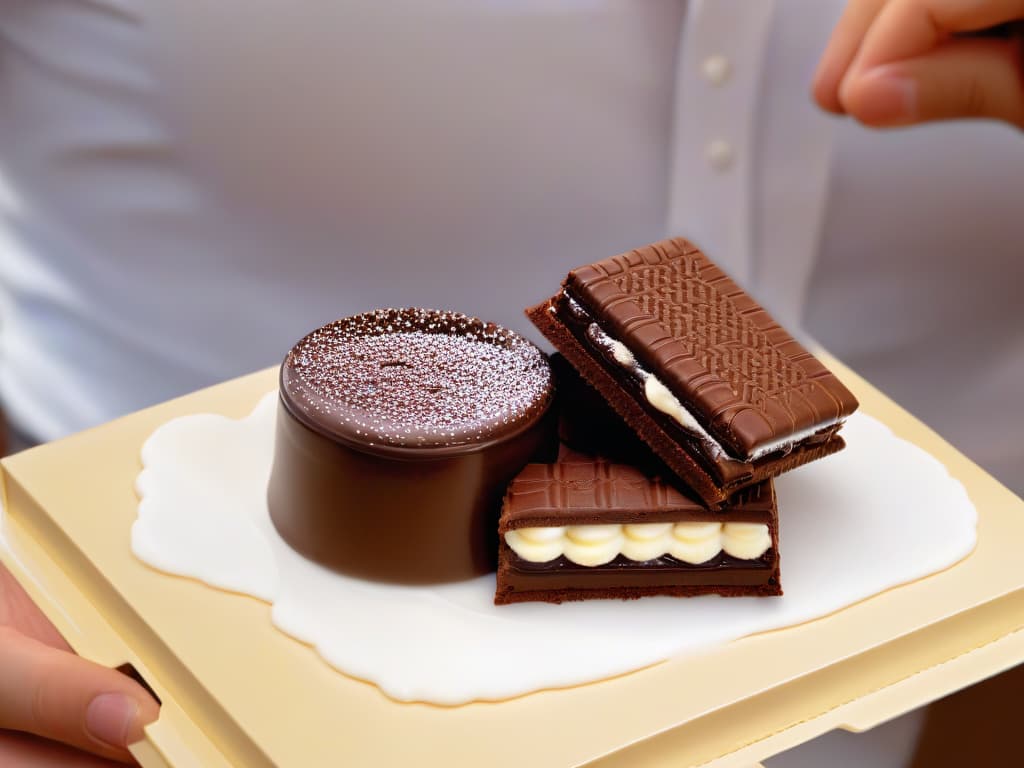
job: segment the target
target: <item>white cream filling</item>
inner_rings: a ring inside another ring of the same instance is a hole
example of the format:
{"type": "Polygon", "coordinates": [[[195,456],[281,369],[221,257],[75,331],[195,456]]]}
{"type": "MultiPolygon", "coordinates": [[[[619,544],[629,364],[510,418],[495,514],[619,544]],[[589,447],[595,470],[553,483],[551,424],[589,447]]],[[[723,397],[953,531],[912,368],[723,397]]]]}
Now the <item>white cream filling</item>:
{"type": "Polygon", "coordinates": [[[640,365],[631,351],[621,342],[609,336],[595,323],[588,325],[588,334],[594,343],[608,350],[614,360],[642,381],[647,400],[657,410],[670,416],[686,430],[701,439],[714,459],[731,458],[720,443],[703,428],[692,414],[664,384],[660,379],[640,365]]]}
{"type": "Polygon", "coordinates": [[[662,412],[671,416],[684,428],[698,435],[704,442],[708,443],[716,454],[724,453],[724,449],[697,421],[693,416],[656,376],[648,373],[644,384],[645,394],[649,403],[662,412]]]}
{"type": "Polygon", "coordinates": [[[635,355],[621,342],[607,337],[610,343],[611,351],[615,360],[622,365],[627,367],[636,365],[635,355]]]}
{"type": "Polygon", "coordinates": [[[772,545],[768,525],[755,523],[680,522],[666,523],[591,525],[523,528],[506,532],[504,541],[521,559],[531,562],[549,562],[562,556],[576,564],[590,567],[606,564],[621,555],[632,561],[642,562],[668,555],[692,565],[707,562],[723,551],[727,554],[738,559],[751,560],[761,557],[772,545]]]}
{"type": "Polygon", "coordinates": [[[750,455],[748,461],[754,461],[781,449],[788,448],[824,429],[834,425],[843,423],[840,419],[820,423],[800,431],[791,434],[772,442],[763,444],[755,448],[750,455]]]}
{"type": "MultiPolygon", "coordinates": [[[[638,362],[630,349],[620,341],[611,337],[592,321],[588,327],[588,334],[593,342],[608,350],[614,360],[621,366],[634,374],[643,382],[646,398],[653,407],[671,417],[685,429],[699,438],[707,447],[714,459],[722,458],[750,462],[780,450],[786,449],[826,428],[843,421],[839,419],[825,421],[779,439],[756,447],[745,459],[738,459],[729,455],[725,447],[707,431],[658,377],[648,371],[638,362]]],[[[586,311],[571,297],[566,296],[572,309],[582,317],[586,311]]]]}

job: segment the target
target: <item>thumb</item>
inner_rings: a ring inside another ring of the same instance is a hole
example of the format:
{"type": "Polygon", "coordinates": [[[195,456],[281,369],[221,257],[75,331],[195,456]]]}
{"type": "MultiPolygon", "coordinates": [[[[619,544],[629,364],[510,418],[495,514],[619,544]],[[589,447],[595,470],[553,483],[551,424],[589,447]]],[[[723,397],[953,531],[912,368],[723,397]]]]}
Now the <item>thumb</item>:
{"type": "Polygon", "coordinates": [[[846,112],[864,124],[877,127],[899,126],[944,119],[976,117],[995,118],[1024,128],[1024,93],[1019,40],[951,40],[927,55],[876,67],[861,73],[851,72],[840,86],[839,98],[846,112]]]}
{"type": "Polygon", "coordinates": [[[29,638],[8,627],[0,627],[0,729],[4,728],[29,732],[106,757],[127,761],[132,759],[125,746],[142,738],[144,725],[156,719],[159,706],[142,687],[125,675],[29,638]]]}

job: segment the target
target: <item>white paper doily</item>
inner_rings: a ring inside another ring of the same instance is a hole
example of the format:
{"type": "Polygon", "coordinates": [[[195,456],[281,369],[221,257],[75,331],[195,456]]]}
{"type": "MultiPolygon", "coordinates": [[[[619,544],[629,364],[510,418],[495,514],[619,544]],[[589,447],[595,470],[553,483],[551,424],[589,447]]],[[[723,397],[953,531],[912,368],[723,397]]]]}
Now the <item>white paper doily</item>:
{"type": "Polygon", "coordinates": [[[150,566],[272,602],[272,622],[283,631],[313,646],[327,662],[342,671],[376,684],[391,698],[450,704],[506,698],[541,689],[584,683],[639,669],[661,660],[755,633],[820,617],[886,589],[944,569],[969,554],[976,541],[976,513],[963,488],[938,461],[867,415],[855,414],[843,429],[848,448],[778,479],[783,598],[651,598],[635,601],[594,601],[559,605],[537,604],[493,606],[494,576],[434,588],[381,585],[340,576],[297,555],[277,535],[266,510],[265,491],[273,451],[276,393],[270,393],[245,420],[200,414],[176,419],[158,428],[142,448],[143,469],[136,484],[141,500],[132,532],[132,551],[150,566]]]}

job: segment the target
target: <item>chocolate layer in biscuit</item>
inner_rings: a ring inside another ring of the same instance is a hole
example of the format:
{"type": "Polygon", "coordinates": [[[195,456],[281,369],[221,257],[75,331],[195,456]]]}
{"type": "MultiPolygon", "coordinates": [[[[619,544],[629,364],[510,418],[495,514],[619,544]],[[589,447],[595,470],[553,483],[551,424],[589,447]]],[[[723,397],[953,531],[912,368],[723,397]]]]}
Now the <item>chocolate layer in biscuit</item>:
{"type": "Polygon", "coordinates": [[[657,478],[650,478],[631,466],[575,457],[571,460],[549,465],[530,464],[512,481],[505,497],[499,528],[499,562],[495,602],[499,604],[528,601],[556,602],[597,598],[629,598],[653,595],[685,596],[710,593],[729,595],[780,595],[777,513],[774,491],[770,480],[741,492],[726,511],[711,511],[657,478]]]}
{"type": "Polygon", "coordinates": [[[840,449],[844,445],[836,432],[858,403],[845,387],[718,268],[688,242],[677,238],[572,271],[557,296],[527,311],[528,316],[662,460],[708,504],[720,505],[735,491],[840,449]]]}

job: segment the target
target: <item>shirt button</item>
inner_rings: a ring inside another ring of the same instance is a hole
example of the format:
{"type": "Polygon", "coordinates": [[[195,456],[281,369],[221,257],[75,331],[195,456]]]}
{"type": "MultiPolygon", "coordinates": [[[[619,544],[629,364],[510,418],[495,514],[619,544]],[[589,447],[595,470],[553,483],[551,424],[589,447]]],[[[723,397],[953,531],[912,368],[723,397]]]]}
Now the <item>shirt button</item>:
{"type": "Polygon", "coordinates": [[[706,148],[706,156],[712,167],[720,171],[724,171],[728,169],[732,166],[734,159],[734,152],[732,146],[724,140],[720,139],[715,139],[708,144],[706,148]]]}
{"type": "Polygon", "coordinates": [[[702,71],[707,80],[716,86],[721,86],[727,81],[731,73],[731,65],[729,60],[723,55],[713,55],[704,59],[701,66],[702,71]]]}

